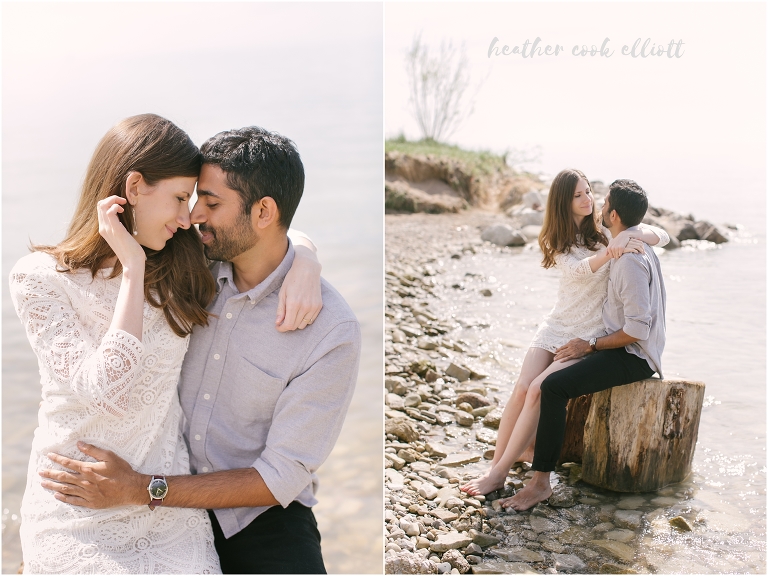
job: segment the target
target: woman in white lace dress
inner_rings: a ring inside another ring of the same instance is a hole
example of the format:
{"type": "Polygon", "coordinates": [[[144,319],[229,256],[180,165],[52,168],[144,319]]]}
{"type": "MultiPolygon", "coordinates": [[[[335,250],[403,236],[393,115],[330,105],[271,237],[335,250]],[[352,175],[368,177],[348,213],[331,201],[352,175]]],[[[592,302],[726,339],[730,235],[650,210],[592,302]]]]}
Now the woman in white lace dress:
{"type": "Polygon", "coordinates": [[[669,237],[663,229],[641,224],[641,230],[628,230],[611,239],[609,231],[599,223],[600,211],[594,209],[594,200],[588,178],[578,170],[565,169],[555,177],[549,192],[544,223],[538,240],[544,256],[542,264],[545,268],[556,267],[561,273],[558,296],[555,306],[541,324],[524,359],[520,374],[502,416],[499,428],[495,452],[490,469],[484,475],[465,484],[461,489],[471,495],[484,494],[502,488],[511,466],[522,459],[530,462],[539,416],[540,385],[549,374],[571,365],[579,360],[553,362],[556,350],[574,338],[588,339],[605,335],[602,317],[602,305],[607,292],[610,259],[619,257],[625,252],[642,251],[643,243],[662,246],[669,242],[669,237]]]}
{"type": "Polygon", "coordinates": [[[204,510],[141,506],[94,510],[60,502],[52,491],[41,487],[40,469],[56,467],[46,456],[52,452],[83,460],[76,443],[82,440],[116,452],[139,471],[168,475],[189,474],[188,452],[180,430],[181,411],[176,386],[192,326],[207,324],[207,308],[216,290],[205,261],[198,233],[190,226],[188,203],[200,168],[200,152],[185,132],[159,116],[149,114],[128,118],[111,129],[98,145],[87,171],[79,203],[65,240],[56,246],[38,246],[14,266],[10,278],[11,297],[38,359],[42,386],[42,399],[21,509],[21,539],[25,573],[220,573],[209,518],[204,510]]]}

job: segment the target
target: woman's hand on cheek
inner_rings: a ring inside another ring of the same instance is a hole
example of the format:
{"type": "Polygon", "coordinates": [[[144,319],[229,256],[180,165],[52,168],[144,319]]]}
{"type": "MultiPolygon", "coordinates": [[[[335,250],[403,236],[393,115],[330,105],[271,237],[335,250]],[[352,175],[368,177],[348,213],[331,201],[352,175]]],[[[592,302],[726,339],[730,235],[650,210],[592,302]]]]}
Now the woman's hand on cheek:
{"type": "Polygon", "coordinates": [[[296,245],[293,265],[286,276],[279,293],[279,298],[276,321],[276,327],[278,331],[285,332],[304,328],[313,322],[322,308],[321,287],[320,276],[321,266],[313,252],[306,248],[296,245]]]}

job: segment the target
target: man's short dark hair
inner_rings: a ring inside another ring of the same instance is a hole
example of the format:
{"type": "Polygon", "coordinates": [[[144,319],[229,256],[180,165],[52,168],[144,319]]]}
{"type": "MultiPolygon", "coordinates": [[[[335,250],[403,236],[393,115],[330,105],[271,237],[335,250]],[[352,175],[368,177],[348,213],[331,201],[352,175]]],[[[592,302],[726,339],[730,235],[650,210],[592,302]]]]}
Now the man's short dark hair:
{"type": "Polygon", "coordinates": [[[245,215],[250,215],[253,204],[268,196],[274,199],[279,211],[279,225],[288,229],[302,196],[305,179],[303,165],[295,144],[289,139],[277,133],[268,131],[257,126],[243,128],[221,132],[207,140],[201,147],[203,163],[218,165],[226,174],[228,186],[240,194],[245,215]]]}
{"type": "Polygon", "coordinates": [[[610,183],[608,201],[610,210],[615,210],[619,216],[624,226],[629,227],[637,225],[643,220],[648,208],[648,202],[646,193],[637,183],[631,180],[624,179],[620,179],[610,183]]]}

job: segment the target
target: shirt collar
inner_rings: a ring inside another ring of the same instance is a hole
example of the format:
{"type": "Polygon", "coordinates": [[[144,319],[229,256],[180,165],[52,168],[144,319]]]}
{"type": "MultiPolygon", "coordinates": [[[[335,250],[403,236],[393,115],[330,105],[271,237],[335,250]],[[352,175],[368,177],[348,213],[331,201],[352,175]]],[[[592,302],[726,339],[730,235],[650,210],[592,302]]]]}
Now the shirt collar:
{"type": "Polygon", "coordinates": [[[220,262],[218,268],[216,281],[218,286],[217,293],[219,293],[227,283],[235,294],[247,296],[251,301],[255,303],[276,290],[281,286],[285,278],[293,263],[295,252],[293,245],[289,237],[288,239],[288,249],[283,259],[276,269],[266,278],[260,283],[245,293],[240,294],[234,282],[233,275],[233,267],[231,262],[220,262]]]}

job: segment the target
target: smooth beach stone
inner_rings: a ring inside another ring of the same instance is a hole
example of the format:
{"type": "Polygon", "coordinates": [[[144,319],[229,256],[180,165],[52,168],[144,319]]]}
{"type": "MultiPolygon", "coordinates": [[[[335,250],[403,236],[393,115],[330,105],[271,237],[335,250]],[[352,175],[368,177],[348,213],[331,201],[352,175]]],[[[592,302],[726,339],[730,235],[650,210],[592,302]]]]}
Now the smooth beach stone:
{"type": "Polygon", "coordinates": [[[427,500],[433,500],[438,494],[438,489],[434,485],[425,483],[420,487],[418,492],[420,496],[421,496],[427,500]]]}
{"type": "Polygon", "coordinates": [[[674,497],[664,496],[659,496],[651,500],[651,503],[657,506],[672,506],[676,505],[680,503],[680,499],[674,497]]]}
{"type": "Polygon", "coordinates": [[[499,409],[495,409],[488,413],[483,419],[483,424],[486,426],[494,429],[498,429],[500,424],[502,413],[499,409]]]}
{"type": "Polygon", "coordinates": [[[462,410],[457,410],[454,416],[458,424],[465,427],[471,427],[474,423],[474,416],[471,414],[466,412],[462,410]]]}
{"type": "Polygon", "coordinates": [[[625,529],[618,529],[606,532],[603,536],[605,539],[617,541],[626,543],[634,538],[636,534],[633,531],[625,529]]]}
{"type": "Polygon", "coordinates": [[[429,513],[444,522],[451,522],[458,519],[459,515],[458,514],[444,508],[438,508],[431,511],[429,513]]]}
{"type": "Polygon", "coordinates": [[[490,406],[491,402],[487,398],[482,395],[475,392],[465,392],[458,395],[455,400],[456,407],[460,404],[467,403],[474,409],[490,406]]]}
{"type": "Polygon", "coordinates": [[[491,550],[494,555],[508,562],[542,562],[546,559],[542,554],[524,547],[515,547],[513,548],[499,548],[491,550]]]}
{"type": "Polygon", "coordinates": [[[491,429],[483,427],[475,431],[476,440],[490,445],[495,445],[497,440],[497,432],[491,429]]]}
{"type": "Polygon", "coordinates": [[[405,480],[403,475],[391,468],[387,468],[389,469],[385,469],[385,476],[390,490],[394,491],[403,489],[405,480]]]}
{"type": "Polygon", "coordinates": [[[403,400],[405,407],[414,407],[418,406],[421,402],[421,395],[413,393],[408,393],[403,400]]]}
{"type": "Polygon", "coordinates": [[[682,531],[692,531],[693,529],[689,522],[681,516],[677,516],[669,520],[669,524],[674,527],[679,529],[682,531]]]}
{"type": "Polygon", "coordinates": [[[616,510],[614,513],[615,524],[620,527],[634,530],[640,527],[642,522],[642,512],[630,510],[616,510]]]}
{"type": "MultiPolygon", "coordinates": [[[[600,574],[637,574],[637,572],[632,569],[628,567],[616,564],[610,563],[603,563],[600,568],[600,574]]],[[[696,571],[697,572],[704,573],[704,570],[696,571]]]]}
{"type": "Polygon", "coordinates": [[[563,487],[553,493],[548,500],[549,506],[556,507],[566,508],[575,506],[577,503],[576,499],[579,495],[579,491],[574,488],[563,487]]]}
{"type": "Polygon", "coordinates": [[[635,510],[643,505],[647,503],[645,499],[639,496],[632,496],[621,498],[616,504],[617,508],[621,509],[630,510],[635,510]]]}
{"type": "Polygon", "coordinates": [[[445,552],[451,549],[455,549],[464,548],[473,541],[468,537],[456,532],[452,532],[445,534],[441,534],[434,543],[431,543],[430,550],[434,552],[445,552]]]}
{"type": "Polygon", "coordinates": [[[432,456],[439,458],[443,458],[455,450],[441,444],[430,442],[425,445],[426,451],[432,456]]]}
{"type": "Polygon", "coordinates": [[[538,573],[525,563],[514,562],[484,562],[480,564],[472,566],[472,574],[535,574],[538,573]]]}
{"type": "Polygon", "coordinates": [[[460,382],[465,381],[469,379],[471,374],[470,370],[460,365],[456,364],[452,362],[445,371],[446,375],[456,379],[460,382]]]}
{"type": "Polygon", "coordinates": [[[498,544],[501,540],[500,538],[493,536],[489,534],[486,534],[474,529],[469,530],[469,534],[472,539],[472,542],[477,546],[484,548],[498,544]]]}
{"type": "Polygon", "coordinates": [[[557,536],[559,541],[564,544],[581,544],[591,539],[591,533],[588,529],[578,526],[571,526],[557,536]]]}
{"type": "Polygon", "coordinates": [[[609,522],[603,522],[594,526],[592,529],[595,532],[604,532],[615,529],[615,525],[609,522]]]}
{"type": "Polygon", "coordinates": [[[634,561],[634,550],[629,546],[623,543],[610,540],[594,540],[590,543],[596,547],[609,553],[618,559],[630,563],[634,561]]]}
{"type": "Polygon", "coordinates": [[[558,542],[554,540],[549,539],[541,542],[541,547],[550,552],[557,553],[561,553],[565,551],[565,548],[558,542]]]}
{"type": "Polygon", "coordinates": [[[402,410],[404,407],[404,401],[402,397],[396,394],[392,393],[387,393],[385,401],[387,406],[388,406],[394,410],[402,410]]]}
{"type": "Polygon", "coordinates": [[[475,543],[473,538],[473,542],[469,544],[466,548],[466,553],[469,554],[482,555],[482,547],[475,543]]]}
{"type": "Polygon", "coordinates": [[[420,435],[414,424],[404,418],[398,418],[396,419],[387,419],[385,422],[385,433],[392,434],[405,442],[412,442],[419,439],[420,435]]]}
{"type": "Polygon", "coordinates": [[[443,466],[449,466],[453,467],[460,466],[471,463],[479,461],[481,457],[479,454],[463,453],[456,453],[448,456],[439,463],[443,466]]]}
{"type": "Polygon", "coordinates": [[[553,522],[545,518],[540,517],[536,516],[529,516],[529,522],[533,530],[538,533],[549,532],[555,531],[557,529],[557,525],[553,522]]]}
{"type": "Polygon", "coordinates": [[[553,553],[552,558],[554,561],[554,568],[559,572],[572,572],[583,573],[587,571],[587,565],[577,556],[573,554],[567,554],[553,553]]]}

